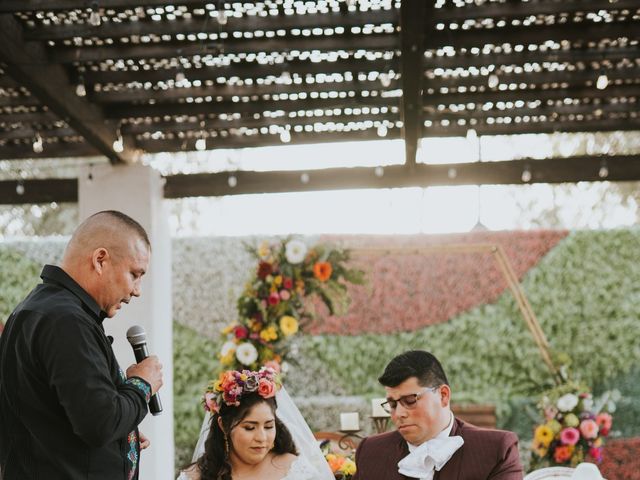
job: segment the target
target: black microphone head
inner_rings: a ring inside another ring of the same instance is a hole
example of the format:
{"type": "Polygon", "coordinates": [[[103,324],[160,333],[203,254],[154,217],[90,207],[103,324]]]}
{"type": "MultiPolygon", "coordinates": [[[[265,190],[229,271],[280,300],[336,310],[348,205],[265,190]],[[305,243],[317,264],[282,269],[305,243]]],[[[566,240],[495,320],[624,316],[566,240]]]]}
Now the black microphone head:
{"type": "Polygon", "coordinates": [[[143,327],[135,325],[128,329],[126,333],[127,339],[132,346],[138,345],[142,343],[146,343],[146,333],[143,327]]]}

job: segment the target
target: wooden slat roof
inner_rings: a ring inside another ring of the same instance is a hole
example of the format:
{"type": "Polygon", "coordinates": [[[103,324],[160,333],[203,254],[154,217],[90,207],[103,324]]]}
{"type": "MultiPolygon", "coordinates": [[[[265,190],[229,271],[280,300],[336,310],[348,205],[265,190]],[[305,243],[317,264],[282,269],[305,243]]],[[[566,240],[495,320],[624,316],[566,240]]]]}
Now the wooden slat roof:
{"type": "Polygon", "coordinates": [[[205,138],[207,149],[371,139],[404,138],[406,146],[406,172],[412,172],[419,138],[434,136],[463,136],[472,128],[480,135],[627,130],[640,130],[639,104],[640,82],[640,0],[284,0],[250,1],[214,0],[3,0],[0,4],[0,159],[102,154],[115,163],[134,161],[143,152],[175,152],[195,149],[197,139],[205,138]],[[114,151],[113,143],[121,134],[125,143],[122,151],[114,151]],[[608,86],[600,90],[595,81],[606,73],[608,86]],[[33,142],[42,138],[42,152],[34,152],[33,142]]]}

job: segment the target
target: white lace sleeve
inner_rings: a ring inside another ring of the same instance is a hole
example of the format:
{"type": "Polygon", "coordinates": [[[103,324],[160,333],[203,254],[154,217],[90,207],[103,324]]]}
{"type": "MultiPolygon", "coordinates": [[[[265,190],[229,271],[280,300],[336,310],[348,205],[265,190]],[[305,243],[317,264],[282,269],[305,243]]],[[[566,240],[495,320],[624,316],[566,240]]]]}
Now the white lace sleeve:
{"type": "Polygon", "coordinates": [[[178,476],[176,480],[199,480],[199,473],[192,469],[189,469],[189,472],[183,471],[181,471],[179,476],[178,476]]]}
{"type": "Polygon", "coordinates": [[[317,470],[307,461],[305,457],[299,456],[292,464],[288,473],[282,480],[321,480],[317,470]]]}

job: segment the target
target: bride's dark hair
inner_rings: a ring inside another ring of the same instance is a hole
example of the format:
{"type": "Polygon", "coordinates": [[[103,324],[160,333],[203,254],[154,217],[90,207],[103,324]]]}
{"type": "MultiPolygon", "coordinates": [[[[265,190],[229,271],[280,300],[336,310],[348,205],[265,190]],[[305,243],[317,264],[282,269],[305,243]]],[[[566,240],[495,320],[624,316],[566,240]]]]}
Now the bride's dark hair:
{"type": "Polygon", "coordinates": [[[271,409],[274,415],[276,432],[273,452],[277,455],[289,453],[297,455],[298,453],[292,438],[291,434],[284,424],[279,420],[276,414],[277,403],[274,397],[266,399],[255,393],[242,395],[239,406],[229,406],[223,403],[219,412],[212,415],[209,433],[205,442],[204,453],[195,463],[200,475],[200,480],[232,480],[231,467],[228,453],[225,446],[225,434],[218,424],[218,417],[227,433],[226,440],[229,444],[229,448],[232,448],[230,433],[249,413],[254,406],[262,402],[267,404],[271,409]]]}

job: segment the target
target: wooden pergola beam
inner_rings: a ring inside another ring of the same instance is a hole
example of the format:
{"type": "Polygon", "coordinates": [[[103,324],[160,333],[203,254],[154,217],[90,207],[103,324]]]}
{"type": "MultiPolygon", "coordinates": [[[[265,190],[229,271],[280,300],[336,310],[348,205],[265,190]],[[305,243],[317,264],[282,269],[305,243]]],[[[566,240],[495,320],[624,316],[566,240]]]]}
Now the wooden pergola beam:
{"type": "MultiPolygon", "coordinates": [[[[208,32],[218,27],[217,19],[208,16],[174,21],[156,21],[146,20],[134,22],[110,23],[95,26],[80,23],[46,26],[40,26],[27,32],[25,37],[29,40],[56,41],[78,37],[116,38],[151,35],[171,35],[208,32]]],[[[229,17],[223,31],[232,32],[285,30],[311,28],[330,28],[341,27],[347,29],[352,27],[370,24],[380,25],[389,23],[393,24],[397,23],[397,12],[392,9],[387,10],[365,11],[350,12],[346,15],[341,12],[319,13],[302,15],[282,15],[278,18],[257,16],[245,16],[241,18],[229,17]]]]}
{"type": "Polygon", "coordinates": [[[424,137],[460,137],[465,136],[469,128],[473,128],[478,135],[508,135],[531,134],[576,133],[631,131],[640,130],[640,118],[621,118],[619,119],[573,120],[546,121],[523,123],[498,123],[494,124],[480,123],[464,125],[432,126],[424,128],[422,133],[424,137]]]}
{"type": "Polygon", "coordinates": [[[22,28],[13,15],[3,13],[0,17],[0,58],[6,65],[6,69],[11,76],[28,90],[53,112],[81,135],[101,153],[109,158],[112,163],[132,162],[137,156],[134,151],[128,148],[119,153],[113,151],[112,144],[116,138],[115,129],[109,127],[100,109],[90,104],[85,100],[76,96],[71,86],[66,73],[61,66],[47,64],[46,52],[41,44],[24,42],[22,28]]]}
{"type": "Polygon", "coordinates": [[[526,101],[543,100],[541,101],[588,98],[595,98],[634,97],[638,96],[638,85],[614,85],[602,90],[593,87],[542,89],[538,88],[522,90],[488,91],[480,92],[423,94],[423,105],[459,105],[472,103],[478,105],[483,105],[487,103],[505,102],[521,100],[526,101]]]}
{"type": "Polygon", "coordinates": [[[418,2],[402,2],[400,7],[401,49],[401,82],[403,94],[400,104],[401,118],[403,122],[403,136],[405,144],[405,166],[410,172],[416,164],[416,156],[419,138],[422,127],[421,113],[422,107],[422,88],[423,72],[422,61],[424,57],[424,28],[425,24],[431,25],[434,7],[434,0],[422,0],[418,2]]]}
{"type": "MultiPolygon", "coordinates": [[[[403,165],[385,166],[380,177],[381,171],[368,167],[323,169],[324,170],[262,172],[244,171],[202,174],[174,175],[166,177],[165,198],[170,199],[191,197],[305,191],[374,188],[394,188],[457,185],[545,183],[573,183],[581,181],[640,181],[640,155],[622,156],[586,156],[537,160],[526,159],[511,161],[429,165],[417,164],[413,172],[409,174],[403,165]],[[522,174],[525,168],[531,173],[531,182],[523,182],[522,174]],[[601,178],[598,173],[603,165],[607,165],[608,173],[607,178],[601,178]],[[236,179],[236,186],[231,188],[228,180],[232,174],[236,179]],[[307,175],[307,184],[300,181],[303,174],[307,175]]],[[[0,204],[26,204],[52,202],[77,202],[77,179],[48,179],[44,180],[27,180],[22,183],[24,190],[20,196],[17,192],[18,180],[0,181],[0,204]]]]}
{"type": "Polygon", "coordinates": [[[552,25],[538,25],[514,26],[486,29],[452,30],[437,31],[433,32],[426,28],[425,49],[433,49],[448,46],[458,49],[476,47],[482,48],[486,45],[519,44],[541,44],[548,41],[571,41],[582,42],[588,39],[592,42],[604,39],[630,38],[634,39],[640,36],[636,22],[628,21],[619,21],[606,23],[584,23],[580,25],[568,25],[564,24],[552,25]]]}
{"type": "MultiPolygon", "coordinates": [[[[0,3],[0,13],[13,13],[39,11],[59,11],[91,8],[96,0],[3,0],[0,3]]],[[[100,0],[98,5],[102,8],[120,9],[140,7],[163,6],[167,6],[167,0],[100,0]]],[[[180,0],[179,4],[194,7],[202,7],[211,2],[211,0],[180,0]]],[[[225,3],[242,3],[242,0],[225,0],[225,3]]]]}
{"type": "Polygon", "coordinates": [[[617,0],[613,2],[609,0],[590,0],[586,2],[582,0],[565,0],[561,2],[554,0],[537,0],[539,1],[526,3],[518,2],[488,3],[478,6],[469,3],[462,7],[438,8],[434,13],[437,22],[450,22],[488,18],[501,18],[505,19],[544,15],[573,14],[581,12],[595,12],[628,9],[634,10],[638,8],[637,0],[617,0]]]}
{"type": "Polygon", "coordinates": [[[562,159],[524,160],[434,165],[417,164],[410,174],[403,165],[386,166],[381,177],[376,175],[376,169],[368,167],[327,169],[304,172],[297,171],[259,172],[244,171],[189,175],[178,175],[167,177],[165,188],[165,198],[178,198],[198,196],[217,196],[243,194],[348,189],[421,187],[451,185],[497,184],[524,184],[522,173],[526,167],[531,173],[531,183],[556,183],[605,180],[598,175],[604,160],[609,172],[606,180],[617,181],[640,180],[640,155],[609,157],[574,157],[562,159]],[[229,187],[229,175],[236,176],[237,183],[235,187],[229,187]],[[308,183],[301,183],[301,173],[308,173],[308,183]],[[452,179],[452,169],[457,173],[452,179]]]}
{"type": "Polygon", "coordinates": [[[34,152],[31,144],[13,145],[5,145],[0,148],[0,160],[15,160],[37,158],[64,158],[86,156],[96,156],[100,154],[94,147],[86,143],[72,143],[58,142],[50,144],[45,142],[43,146],[43,150],[40,154],[34,152]]]}
{"type": "Polygon", "coordinates": [[[113,104],[105,109],[105,116],[112,119],[155,117],[224,114],[238,113],[243,114],[261,114],[266,111],[275,112],[307,111],[317,109],[349,109],[369,107],[385,107],[392,108],[398,106],[398,98],[362,97],[356,99],[351,98],[307,99],[302,103],[297,100],[290,100],[242,102],[225,101],[221,102],[186,103],[142,105],[120,104],[113,104]]]}
{"type": "Polygon", "coordinates": [[[270,76],[280,77],[285,71],[292,75],[347,73],[368,72],[372,71],[383,72],[398,66],[397,60],[343,60],[334,62],[325,62],[297,61],[286,64],[264,65],[243,64],[185,69],[174,67],[140,71],[107,71],[99,72],[89,71],[84,74],[84,80],[87,85],[100,84],[111,84],[144,83],[148,82],[155,83],[173,81],[178,73],[183,73],[189,81],[198,80],[216,80],[222,77],[229,78],[233,77],[248,78],[262,78],[270,76]]]}
{"type": "Polygon", "coordinates": [[[97,62],[113,59],[129,59],[174,58],[223,53],[230,54],[269,52],[282,52],[318,50],[323,52],[350,49],[366,49],[370,51],[387,51],[399,48],[398,39],[394,34],[379,34],[357,35],[349,34],[318,37],[308,37],[292,36],[273,38],[251,39],[242,39],[230,38],[220,42],[165,42],[158,44],[126,45],[115,45],[92,47],[56,47],[52,49],[50,56],[52,63],[76,63],[97,62]]]}
{"type": "MultiPolygon", "coordinates": [[[[375,129],[353,131],[316,133],[300,132],[290,132],[291,140],[286,145],[293,145],[314,144],[324,142],[351,142],[381,140],[375,129]]],[[[272,146],[281,146],[285,144],[278,134],[246,136],[231,135],[224,137],[207,138],[207,150],[263,147],[272,146]]],[[[196,150],[195,145],[197,138],[188,138],[186,139],[162,140],[138,140],[138,144],[148,153],[191,151],[196,150]]],[[[400,139],[400,129],[390,129],[384,138],[385,140],[400,139]]]]}
{"type": "MultiPolygon", "coordinates": [[[[156,103],[166,103],[180,99],[204,97],[222,97],[227,100],[236,97],[256,97],[315,92],[345,92],[380,91],[385,89],[378,80],[330,82],[319,84],[294,83],[290,84],[273,83],[269,85],[261,84],[244,85],[216,84],[209,86],[166,89],[123,88],[116,90],[90,93],[91,100],[101,104],[134,102],[139,103],[152,100],[156,103]]],[[[390,83],[388,90],[399,88],[399,81],[394,79],[390,83]]]]}
{"type": "Polygon", "coordinates": [[[496,53],[480,54],[476,55],[469,53],[450,56],[443,55],[439,56],[434,55],[426,58],[423,63],[425,70],[432,70],[436,68],[450,69],[474,67],[523,65],[528,64],[557,63],[584,64],[608,62],[612,63],[627,59],[631,60],[638,56],[638,46],[630,47],[615,47],[598,49],[582,50],[571,49],[563,50],[542,50],[505,53],[496,53]]]}

